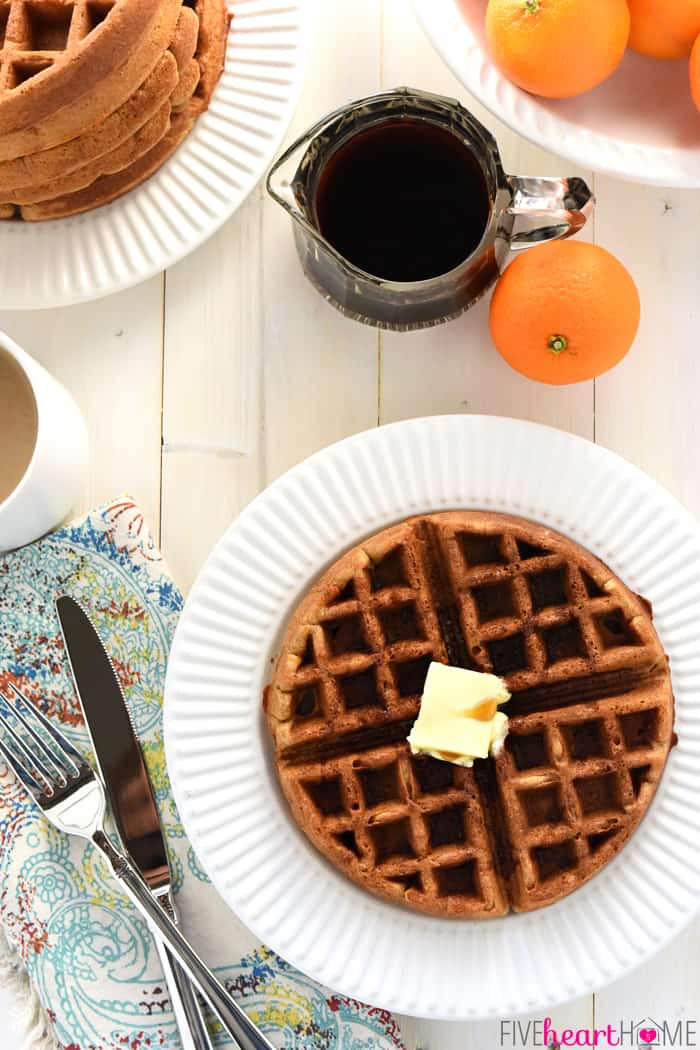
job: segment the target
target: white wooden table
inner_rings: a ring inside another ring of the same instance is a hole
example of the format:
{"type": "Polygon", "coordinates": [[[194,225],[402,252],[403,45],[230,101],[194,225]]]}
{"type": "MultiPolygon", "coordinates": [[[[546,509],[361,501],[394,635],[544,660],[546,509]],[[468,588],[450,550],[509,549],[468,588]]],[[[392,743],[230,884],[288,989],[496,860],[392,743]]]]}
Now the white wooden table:
{"type": "MultiPolygon", "coordinates": [[[[588,235],[621,257],[639,284],[643,306],[641,335],[625,363],[599,381],[560,389],[535,384],[510,371],[494,350],[488,337],[486,301],[452,324],[409,335],[386,334],[345,320],[321,299],[301,275],[286,216],[258,191],[216,237],[180,265],[132,290],[97,303],[49,312],[0,314],[0,326],[64,381],[80,402],[89,423],[93,458],[83,509],[126,491],[135,496],[150,518],[177,581],[186,590],[221,532],[260,488],[307,455],[344,436],[389,421],[437,413],[491,413],[541,421],[600,441],[654,476],[699,515],[700,493],[696,476],[700,421],[697,407],[700,256],[697,233],[700,211],[697,194],[646,188],[592,175],[523,141],[474,103],[439,61],[414,20],[410,0],[326,0],[319,4],[306,83],[290,137],[335,105],[377,90],[405,84],[461,97],[497,135],[507,169],[522,174],[582,174],[594,184],[599,204],[588,235]]],[[[647,1017],[671,1022],[700,1019],[700,920],[675,944],[626,980],[554,1012],[557,1027],[598,1027],[647,1017]]],[[[487,1050],[502,1045],[499,1023],[470,1025],[406,1021],[406,1046],[445,1050],[487,1050]]],[[[0,1041],[9,1050],[13,1036],[7,1033],[0,1041]]]]}

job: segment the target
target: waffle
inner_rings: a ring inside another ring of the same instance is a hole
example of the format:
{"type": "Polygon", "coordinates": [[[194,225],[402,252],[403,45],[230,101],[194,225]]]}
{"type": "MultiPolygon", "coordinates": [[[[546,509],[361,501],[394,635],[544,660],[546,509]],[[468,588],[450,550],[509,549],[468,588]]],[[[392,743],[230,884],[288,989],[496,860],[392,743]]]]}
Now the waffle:
{"type": "Polygon", "coordinates": [[[172,39],[183,0],[4,0],[0,2],[0,160],[9,160],[65,143],[101,121],[126,101],[148,77],[172,39]]]}
{"type": "Polygon", "coordinates": [[[224,66],[227,36],[230,17],[222,0],[186,0],[186,5],[195,8],[199,21],[199,32],[196,56],[200,72],[200,76],[194,96],[198,108],[201,112],[208,107],[212,94],[221,75],[224,66]]]}
{"type": "Polygon", "coordinates": [[[165,52],[152,72],[141,87],[122,105],[97,126],[64,144],[31,155],[0,163],[0,194],[5,193],[9,199],[18,187],[25,189],[68,175],[77,169],[96,160],[120,145],[143,126],[171,96],[178,84],[179,77],[176,60],[170,52],[165,52]]]}
{"type": "Polygon", "coordinates": [[[196,51],[199,32],[199,19],[195,11],[190,7],[184,6],[180,12],[173,37],[169,49],[176,59],[178,74],[182,74],[185,68],[193,58],[196,51]]]}
{"type": "MultiPolygon", "coordinates": [[[[19,207],[19,215],[28,221],[65,217],[108,203],[134,187],[155,172],[186,136],[198,114],[208,106],[213,90],[223,68],[229,19],[224,0],[192,0],[180,12],[170,44],[150,78],[121,109],[121,119],[108,118],[96,132],[89,132],[83,137],[88,147],[84,162],[76,166],[71,162],[81,154],[78,141],[0,166],[0,196],[20,164],[36,173],[39,161],[48,160],[52,175],[45,181],[28,181],[3,193],[19,207]],[[163,102],[163,91],[166,81],[169,88],[167,103],[163,102]],[[132,103],[140,93],[141,106],[132,103]],[[127,136],[119,134],[125,130],[131,130],[127,136]],[[67,157],[69,166],[61,168],[67,157]]],[[[0,217],[9,218],[16,210],[4,205],[0,217]]]]}
{"type": "Polygon", "coordinates": [[[198,22],[195,12],[188,8],[182,8],[170,47],[161,57],[144,82],[124,103],[97,125],[63,144],[12,160],[0,162],[0,191],[10,197],[17,188],[26,189],[69,174],[103,156],[120,145],[140,129],[160,108],[178,87],[182,72],[194,55],[197,40],[198,22]]]}
{"type": "Polygon", "coordinates": [[[265,705],[279,779],[297,823],[328,860],[366,890],[439,917],[488,918],[551,904],[587,881],[626,843],[646,810],[661,776],[673,739],[673,701],[667,660],[654,629],[649,606],[584,549],[555,532],[524,519],[466,510],[415,518],[385,530],[345,555],[323,575],[299,606],[286,633],[265,705]],[[513,694],[506,708],[511,728],[503,752],[468,769],[410,753],[405,739],[417,715],[427,669],[432,660],[499,674],[513,694]]]}
{"type": "Polygon", "coordinates": [[[123,195],[140,184],[157,171],[189,133],[199,113],[199,107],[193,104],[183,112],[171,117],[168,131],[154,147],[125,169],[99,178],[85,189],[46,201],[21,207],[21,217],[27,221],[38,221],[68,217],[107,204],[123,195]]]}
{"type": "MultiPolygon", "coordinates": [[[[197,40],[198,20],[194,10],[182,8],[173,41],[145,82],[128,101],[98,127],[61,146],[9,162],[0,163],[0,188],[15,205],[42,202],[83,189],[102,175],[114,173],[132,164],[155,145],[169,130],[171,110],[183,97],[183,78],[194,59],[197,40]]],[[[185,83],[185,98],[187,102],[196,84],[196,80],[191,90],[185,83]]]]}
{"type": "Polygon", "coordinates": [[[170,128],[171,106],[170,101],[166,100],[164,104],[130,137],[108,153],[66,175],[53,179],[47,183],[14,191],[12,195],[13,204],[22,205],[39,203],[79,191],[93,184],[100,176],[118,172],[128,167],[153,148],[164,136],[170,128]]]}
{"type": "Polygon", "coordinates": [[[172,107],[174,112],[179,112],[186,108],[188,103],[194,94],[199,84],[201,77],[201,72],[199,64],[195,57],[183,68],[179,82],[173,93],[171,100],[172,107]]]}

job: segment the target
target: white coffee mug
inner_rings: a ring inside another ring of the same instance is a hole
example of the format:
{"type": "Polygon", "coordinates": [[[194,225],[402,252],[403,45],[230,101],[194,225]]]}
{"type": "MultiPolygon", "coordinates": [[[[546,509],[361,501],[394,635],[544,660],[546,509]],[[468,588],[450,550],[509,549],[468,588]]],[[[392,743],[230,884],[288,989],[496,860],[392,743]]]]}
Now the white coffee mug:
{"type": "Polygon", "coordinates": [[[59,525],[75,505],[85,477],[88,461],[88,438],[85,423],[76,403],[63,386],[4,333],[0,332],[0,552],[11,550],[29,543],[59,525]]]}

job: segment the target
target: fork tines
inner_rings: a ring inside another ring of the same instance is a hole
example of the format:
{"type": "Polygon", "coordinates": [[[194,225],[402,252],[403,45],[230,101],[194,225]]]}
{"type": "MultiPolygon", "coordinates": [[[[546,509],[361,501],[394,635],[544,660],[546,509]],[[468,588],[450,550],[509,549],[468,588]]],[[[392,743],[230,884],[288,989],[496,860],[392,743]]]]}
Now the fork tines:
{"type": "Polygon", "coordinates": [[[83,758],[71,743],[21,691],[11,681],[10,685],[15,701],[0,693],[0,723],[5,739],[0,736],[0,754],[33,796],[51,795],[59,788],[65,787],[70,780],[78,776],[85,764],[83,758]]]}

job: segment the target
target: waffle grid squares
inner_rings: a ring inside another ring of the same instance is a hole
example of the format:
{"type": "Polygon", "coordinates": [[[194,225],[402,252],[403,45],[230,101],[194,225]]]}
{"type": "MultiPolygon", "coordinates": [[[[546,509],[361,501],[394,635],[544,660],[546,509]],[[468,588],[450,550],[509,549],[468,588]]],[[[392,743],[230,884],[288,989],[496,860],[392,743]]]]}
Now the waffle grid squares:
{"type": "MultiPolygon", "coordinates": [[[[512,690],[532,687],[544,681],[566,680],[574,673],[584,673],[591,664],[612,669],[626,662],[626,649],[645,644],[637,628],[628,623],[613,593],[590,593],[584,571],[562,557],[507,535],[484,536],[461,531],[446,535],[445,547],[462,561],[462,569],[452,577],[460,607],[460,625],[474,668],[504,676],[512,690]],[[467,557],[483,559],[479,564],[469,564],[467,557]]],[[[425,589],[425,571],[409,544],[397,544],[376,560],[362,559],[337,594],[344,599],[321,609],[316,624],[308,626],[304,656],[291,673],[293,702],[288,728],[290,739],[308,734],[308,714],[303,714],[310,685],[316,688],[319,702],[315,710],[317,728],[324,722],[337,732],[348,710],[376,708],[376,717],[415,717],[416,705],[430,661],[450,662],[435,614],[418,600],[425,589]],[[362,682],[366,684],[366,699],[362,700],[362,682]]]]}
{"type": "Polygon", "coordinates": [[[622,649],[643,644],[644,640],[626,620],[614,594],[595,589],[592,597],[589,593],[591,577],[571,561],[541,548],[519,542],[514,535],[497,534],[490,537],[491,543],[483,552],[488,561],[480,563],[469,562],[469,551],[474,559],[473,537],[463,531],[458,531],[444,541],[463,557],[462,572],[452,574],[461,605],[461,624],[467,644],[479,669],[505,676],[523,672],[512,686],[523,688],[534,685],[538,680],[570,677],[573,669],[570,661],[579,662],[581,671],[591,661],[612,667],[620,664],[622,649]],[[486,604],[490,615],[483,616],[486,604]]]}
{"type": "Polygon", "coordinates": [[[435,621],[426,624],[431,615],[415,600],[420,588],[420,579],[404,558],[402,547],[396,546],[375,564],[364,564],[349,581],[345,581],[340,592],[344,600],[333,603],[322,611],[316,624],[309,627],[293,678],[291,713],[293,723],[299,724],[303,736],[307,728],[309,715],[298,718],[300,708],[305,711],[309,687],[315,689],[318,702],[314,710],[317,726],[323,722],[336,730],[342,726],[348,711],[364,708],[366,718],[391,716],[397,719],[413,717],[431,659],[446,661],[446,655],[435,621]],[[352,595],[346,599],[343,590],[352,595]]]}
{"type": "Polygon", "coordinates": [[[296,612],[266,703],[281,781],[298,821],[322,852],[363,887],[435,914],[487,917],[549,904],[586,880],[624,844],[646,808],[661,775],[672,740],[672,698],[666,661],[645,606],[598,562],[573,543],[536,525],[493,515],[450,512],[407,521],[368,540],[329,569],[296,612]],[[468,770],[424,756],[412,757],[404,740],[418,712],[425,676],[431,660],[500,674],[510,688],[510,733],[501,754],[468,770]],[[309,690],[317,698],[307,711],[309,690]]]}
{"type": "Polygon", "coordinates": [[[654,743],[655,735],[650,728],[658,716],[656,695],[641,695],[600,700],[595,717],[588,719],[574,707],[558,723],[545,725],[532,734],[532,722],[542,721],[538,714],[514,719],[504,751],[498,760],[501,766],[500,788],[504,798],[511,839],[526,888],[531,890],[544,880],[557,877],[569,868],[589,869],[593,855],[619,831],[624,831],[628,813],[635,808],[645,785],[660,775],[667,753],[654,743]],[[553,856],[545,863],[543,852],[566,843],[573,859],[572,865],[554,865],[553,856]],[[647,731],[632,741],[624,726],[647,726],[647,731]],[[528,740],[529,754],[536,759],[536,766],[528,765],[526,753],[518,748],[520,739],[528,740]]]}
{"type": "MultiPolygon", "coordinates": [[[[362,866],[370,866],[393,893],[430,894],[441,898],[459,897],[461,910],[479,910],[497,897],[497,887],[489,865],[481,863],[488,854],[488,834],[478,801],[463,789],[469,771],[449,766],[431,783],[425,766],[435,764],[421,757],[411,756],[407,746],[403,744],[354,757],[345,757],[305,768],[295,787],[311,801],[327,835],[336,843],[336,849],[353,857],[362,866]]],[[[304,807],[306,798],[298,799],[304,807]]]]}
{"type": "Polygon", "coordinates": [[[224,0],[0,0],[0,217],[36,221],[68,217],[111,202],[153,175],[189,133],[198,115],[206,109],[223,68],[230,17],[224,0]]]}
{"type": "Polygon", "coordinates": [[[103,22],[118,0],[75,0],[71,2],[40,3],[35,0],[0,0],[0,93],[12,90],[52,66],[61,55],[78,44],[103,22]]]}

